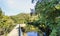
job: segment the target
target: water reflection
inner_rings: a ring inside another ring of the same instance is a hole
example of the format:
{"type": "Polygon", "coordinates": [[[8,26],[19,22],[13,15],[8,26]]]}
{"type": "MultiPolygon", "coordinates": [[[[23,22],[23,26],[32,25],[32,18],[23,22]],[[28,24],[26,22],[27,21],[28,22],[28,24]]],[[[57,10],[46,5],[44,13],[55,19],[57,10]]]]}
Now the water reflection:
{"type": "Polygon", "coordinates": [[[27,36],[38,36],[37,32],[27,32],[27,36]]]}

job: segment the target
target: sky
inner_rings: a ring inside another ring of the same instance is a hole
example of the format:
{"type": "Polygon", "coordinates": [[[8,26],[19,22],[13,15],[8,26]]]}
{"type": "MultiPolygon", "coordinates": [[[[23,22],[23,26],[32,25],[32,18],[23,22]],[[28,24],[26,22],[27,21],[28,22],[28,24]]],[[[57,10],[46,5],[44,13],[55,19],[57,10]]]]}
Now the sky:
{"type": "Polygon", "coordinates": [[[20,13],[30,13],[30,11],[31,13],[30,8],[34,9],[34,7],[35,3],[34,6],[31,2],[31,0],[0,0],[0,8],[2,8],[2,9],[5,14],[6,15],[11,16],[12,15],[16,15],[20,13]]]}

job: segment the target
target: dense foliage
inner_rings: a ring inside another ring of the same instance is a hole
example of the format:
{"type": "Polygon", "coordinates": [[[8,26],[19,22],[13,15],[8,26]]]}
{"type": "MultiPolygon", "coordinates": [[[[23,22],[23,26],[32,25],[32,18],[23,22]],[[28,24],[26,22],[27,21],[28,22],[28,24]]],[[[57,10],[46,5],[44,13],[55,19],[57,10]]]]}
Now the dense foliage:
{"type": "MultiPolygon", "coordinates": [[[[59,30],[60,26],[59,28],[60,22],[60,0],[42,0],[40,3],[38,0],[36,7],[35,7],[37,15],[40,14],[39,17],[38,23],[39,22],[45,24],[46,26],[50,26],[49,27],[52,31],[50,35],[51,36],[60,36],[59,34],[60,32],[60,28],[59,30]]],[[[48,34],[47,36],[49,36],[48,34]]]]}
{"type": "Polygon", "coordinates": [[[5,35],[10,32],[13,28],[14,26],[14,22],[9,16],[5,16],[2,11],[0,8],[0,35],[6,34],[5,35]]]}

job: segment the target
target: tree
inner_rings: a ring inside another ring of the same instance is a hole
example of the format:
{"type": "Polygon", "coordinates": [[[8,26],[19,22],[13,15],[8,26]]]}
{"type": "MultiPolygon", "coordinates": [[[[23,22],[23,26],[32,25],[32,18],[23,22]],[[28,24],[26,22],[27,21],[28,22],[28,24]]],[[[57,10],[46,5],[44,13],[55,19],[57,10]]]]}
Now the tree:
{"type": "Polygon", "coordinates": [[[6,35],[8,33],[13,29],[14,25],[14,21],[8,16],[6,16],[4,15],[2,10],[0,8],[0,35],[4,35],[5,34],[6,35]]]}
{"type": "MultiPolygon", "coordinates": [[[[37,2],[35,9],[38,16],[38,13],[39,15],[40,13],[39,18],[40,23],[44,23],[45,25],[50,27],[52,31],[53,32],[53,30],[57,30],[56,32],[53,33],[57,33],[56,34],[56,35],[51,33],[51,34],[52,35],[50,36],[54,35],[52,36],[57,36],[59,34],[57,32],[59,31],[57,29],[58,26],[59,28],[58,24],[59,23],[55,21],[57,21],[56,18],[59,19],[56,17],[60,17],[60,8],[59,3],[60,5],[59,1],[60,2],[59,0],[42,0],[41,2],[37,2]]],[[[48,35],[46,36],[49,36],[50,34],[48,35]]]]}

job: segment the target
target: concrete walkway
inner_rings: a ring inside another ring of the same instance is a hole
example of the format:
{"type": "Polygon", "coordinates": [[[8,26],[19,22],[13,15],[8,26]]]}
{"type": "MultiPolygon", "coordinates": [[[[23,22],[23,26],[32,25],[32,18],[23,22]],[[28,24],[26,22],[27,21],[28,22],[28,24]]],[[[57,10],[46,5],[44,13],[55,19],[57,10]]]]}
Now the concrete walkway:
{"type": "Polygon", "coordinates": [[[14,26],[14,29],[6,36],[19,36],[19,30],[18,32],[19,28],[18,30],[19,26],[18,24],[15,28],[14,26]]]}

